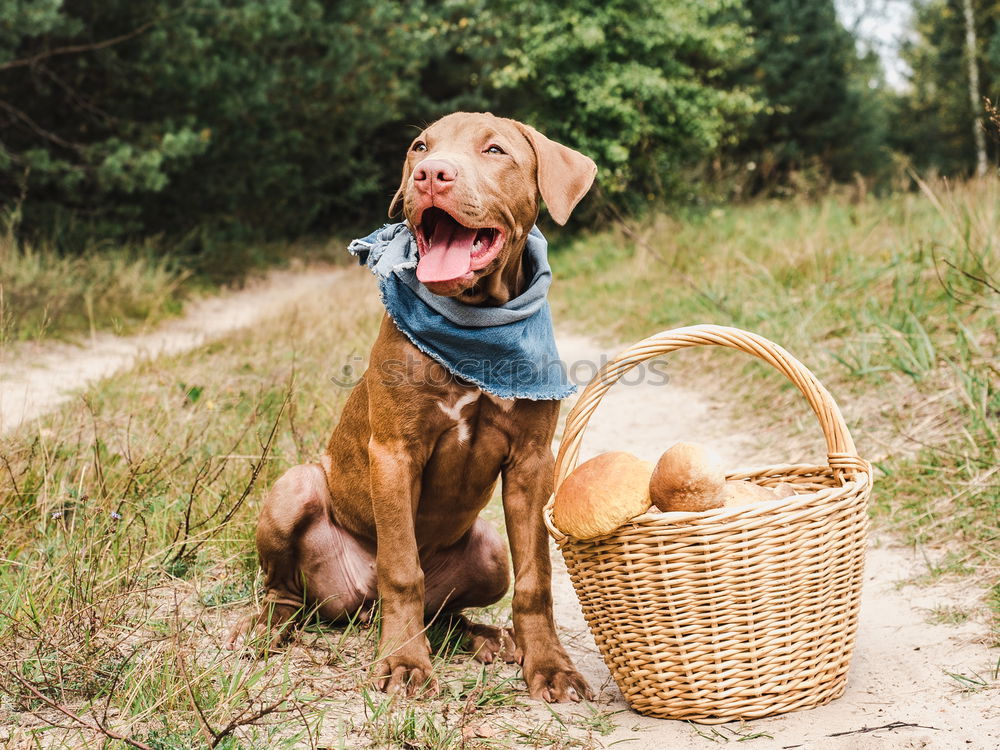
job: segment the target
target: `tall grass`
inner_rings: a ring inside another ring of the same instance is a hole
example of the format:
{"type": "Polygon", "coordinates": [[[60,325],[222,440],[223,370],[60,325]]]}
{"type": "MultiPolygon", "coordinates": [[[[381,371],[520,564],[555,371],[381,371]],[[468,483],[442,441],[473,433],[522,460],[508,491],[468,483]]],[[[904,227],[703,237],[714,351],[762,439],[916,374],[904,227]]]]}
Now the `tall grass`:
{"type": "MultiPolygon", "coordinates": [[[[878,511],[917,544],[940,550],[935,565],[942,569],[976,568],[1000,599],[1000,391],[1000,179],[992,178],[961,184],[922,184],[921,192],[858,201],[834,194],[816,202],[768,202],[672,216],[660,213],[639,226],[617,228],[576,241],[554,255],[557,312],[588,331],[601,330],[609,340],[631,341],[663,329],[704,321],[751,329],[777,341],[806,362],[842,402],[863,455],[875,459],[882,473],[876,493],[878,511]]],[[[700,388],[741,389],[756,408],[766,439],[794,431],[786,415],[795,414],[798,397],[779,376],[748,360],[720,359],[731,355],[702,354],[700,388]]],[[[776,461],[797,458],[776,443],[776,461]]]]}
{"type": "Polygon", "coordinates": [[[0,216],[0,343],[51,338],[74,338],[99,331],[120,334],[157,323],[180,312],[186,299],[195,291],[217,291],[220,287],[241,285],[249,278],[289,264],[349,264],[342,238],[322,239],[304,238],[298,241],[215,245],[200,253],[185,253],[179,248],[165,249],[154,239],[136,246],[105,246],[96,242],[86,248],[63,252],[56,243],[67,241],[57,233],[51,244],[33,244],[17,237],[17,211],[0,216]]]}
{"type": "Polygon", "coordinates": [[[355,286],[344,291],[353,299],[375,298],[373,303],[345,306],[342,314],[325,314],[323,327],[289,317],[187,355],[144,363],[137,371],[105,381],[81,402],[48,419],[40,430],[5,437],[0,444],[0,510],[6,530],[0,542],[3,571],[0,580],[0,693],[9,696],[0,711],[39,716],[39,737],[73,746],[73,738],[53,728],[64,724],[95,739],[95,726],[106,726],[154,747],[226,746],[238,729],[267,747],[268,724],[287,717],[295,704],[301,714],[285,745],[291,747],[298,732],[311,732],[317,716],[302,708],[315,685],[297,680],[282,662],[247,662],[221,648],[227,628],[235,621],[235,604],[250,605],[256,568],[252,531],[259,494],[289,463],[314,457],[344,395],[328,378],[353,349],[359,350],[376,322],[377,297],[355,286]],[[54,706],[69,707],[82,721],[71,721],[54,706]]]}
{"type": "Polygon", "coordinates": [[[105,330],[121,333],[147,323],[154,323],[180,310],[185,292],[183,283],[188,276],[175,262],[165,257],[156,257],[151,249],[94,248],[81,256],[64,256],[47,247],[37,247],[18,240],[9,226],[0,236],[0,342],[55,337],[105,330]]]}

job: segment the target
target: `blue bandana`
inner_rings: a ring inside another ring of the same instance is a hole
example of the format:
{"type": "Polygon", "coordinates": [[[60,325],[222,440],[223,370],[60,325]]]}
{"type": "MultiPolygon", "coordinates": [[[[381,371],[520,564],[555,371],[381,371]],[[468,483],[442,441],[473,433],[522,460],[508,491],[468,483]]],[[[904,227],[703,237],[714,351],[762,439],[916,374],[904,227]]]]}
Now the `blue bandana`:
{"type": "Polygon", "coordinates": [[[558,355],[549,307],[546,296],[552,278],[546,255],[547,242],[535,226],[528,235],[523,257],[530,280],[522,294],[499,307],[477,307],[431,293],[416,277],[418,254],[415,240],[404,222],[385,226],[366,237],[350,243],[348,250],[372,270],[378,280],[382,300],[388,313],[401,332],[418,348],[457,376],[498,397],[538,400],[559,400],[571,395],[575,390],[558,355]]]}

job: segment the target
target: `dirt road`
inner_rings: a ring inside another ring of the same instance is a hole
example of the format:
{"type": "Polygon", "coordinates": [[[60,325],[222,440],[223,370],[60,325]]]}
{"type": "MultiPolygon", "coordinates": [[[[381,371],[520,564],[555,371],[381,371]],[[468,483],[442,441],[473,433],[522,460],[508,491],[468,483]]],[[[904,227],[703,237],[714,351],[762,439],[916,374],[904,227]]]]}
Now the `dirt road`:
{"type": "MultiPolygon", "coordinates": [[[[1000,690],[997,679],[998,653],[987,646],[987,625],[974,617],[960,624],[930,624],[930,612],[959,608],[982,612],[982,592],[960,580],[919,587],[906,582],[928,569],[922,552],[898,547],[887,533],[875,531],[868,559],[858,642],[846,695],[826,707],[751,722],[711,728],[645,718],[628,711],[593,643],[558,552],[554,548],[556,617],[563,637],[591,684],[600,690],[598,706],[602,711],[621,711],[612,717],[616,727],[600,740],[606,748],[617,742],[634,750],[699,747],[743,739],[754,748],[862,749],[867,748],[916,748],[994,750],[1000,746],[1000,690]]],[[[103,336],[84,346],[30,346],[0,355],[0,430],[11,429],[58,405],[88,383],[131,365],[139,358],[191,349],[212,338],[275,315],[299,297],[329,287],[339,271],[301,274],[276,274],[259,287],[196,303],[185,317],[152,332],[128,338],[103,336]]],[[[686,386],[684,371],[672,368],[670,383],[622,386],[612,389],[592,421],[584,446],[584,458],[607,449],[627,450],[651,460],[678,438],[712,444],[734,466],[821,458],[822,446],[818,429],[815,456],[777,455],[733,422],[727,405],[686,386]]],[[[563,334],[560,351],[567,362],[596,362],[603,352],[590,339],[563,334]]],[[[577,706],[556,707],[559,714],[588,710],[577,706]]],[[[543,719],[552,717],[543,706],[530,709],[543,719]]]]}

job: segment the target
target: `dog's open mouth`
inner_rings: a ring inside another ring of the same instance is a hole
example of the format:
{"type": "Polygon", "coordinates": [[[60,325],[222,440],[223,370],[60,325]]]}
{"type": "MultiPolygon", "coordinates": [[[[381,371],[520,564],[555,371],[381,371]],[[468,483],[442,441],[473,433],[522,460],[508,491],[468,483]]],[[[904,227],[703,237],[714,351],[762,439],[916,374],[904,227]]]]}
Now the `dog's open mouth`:
{"type": "Polygon", "coordinates": [[[503,245],[503,234],[500,229],[488,227],[474,228],[466,227],[445,211],[435,206],[424,209],[415,232],[418,248],[419,258],[416,274],[421,283],[439,283],[469,279],[474,272],[485,267],[496,257],[503,245]]]}

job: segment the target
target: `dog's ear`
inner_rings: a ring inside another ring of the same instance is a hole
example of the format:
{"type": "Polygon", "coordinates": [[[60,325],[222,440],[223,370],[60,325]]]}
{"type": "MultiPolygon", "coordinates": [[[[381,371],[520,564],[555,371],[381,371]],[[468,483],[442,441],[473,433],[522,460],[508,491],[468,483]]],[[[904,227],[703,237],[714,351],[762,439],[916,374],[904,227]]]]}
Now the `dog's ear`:
{"type": "Polygon", "coordinates": [[[539,191],[553,219],[560,225],[564,225],[575,207],[591,187],[597,172],[596,164],[592,159],[576,151],[549,139],[530,126],[520,123],[516,123],[535,150],[537,164],[537,182],[539,191]]]}
{"type": "Polygon", "coordinates": [[[403,171],[400,185],[392,199],[388,211],[389,218],[394,217],[398,212],[402,210],[405,187],[408,181],[410,174],[410,168],[407,160],[403,166],[403,171]]]}

